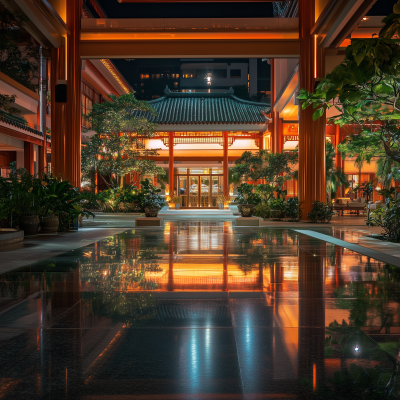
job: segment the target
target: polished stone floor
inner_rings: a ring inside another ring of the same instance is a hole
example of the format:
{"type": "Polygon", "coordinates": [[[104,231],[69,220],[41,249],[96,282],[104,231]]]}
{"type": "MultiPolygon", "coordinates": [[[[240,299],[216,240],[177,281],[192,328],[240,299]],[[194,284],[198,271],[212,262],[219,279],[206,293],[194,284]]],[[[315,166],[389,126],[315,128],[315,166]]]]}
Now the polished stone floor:
{"type": "MultiPolygon", "coordinates": [[[[397,267],[296,230],[271,228],[235,229],[231,221],[212,220],[167,220],[164,229],[131,229],[49,258],[36,261],[0,275],[0,399],[7,399],[278,399],[287,398],[310,399],[400,399],[400,378],[398,368],[400,344],[400,271],[397,267]]],[[[338,228],[329,235],[343,240],[346,236],[346,231],[338,228]]]]}

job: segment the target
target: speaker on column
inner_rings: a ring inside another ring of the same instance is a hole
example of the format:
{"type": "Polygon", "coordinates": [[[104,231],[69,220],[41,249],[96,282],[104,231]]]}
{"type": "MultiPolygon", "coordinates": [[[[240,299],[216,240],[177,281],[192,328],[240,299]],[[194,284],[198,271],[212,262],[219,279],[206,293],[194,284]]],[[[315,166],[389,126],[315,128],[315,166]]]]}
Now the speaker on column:
{"type": "Polygon", "coordinates": [[[67,101],[67,84],[65,80],[58,80],[56,85],[55,86],[55,102],[60,103],[66,103],[67,101]]]}

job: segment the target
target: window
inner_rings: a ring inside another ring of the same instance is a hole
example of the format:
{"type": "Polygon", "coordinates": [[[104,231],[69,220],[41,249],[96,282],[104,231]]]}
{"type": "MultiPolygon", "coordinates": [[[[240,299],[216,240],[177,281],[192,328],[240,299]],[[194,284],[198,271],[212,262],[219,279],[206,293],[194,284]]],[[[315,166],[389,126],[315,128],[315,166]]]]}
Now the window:
{"type": "Polygon", "coordinates": [[[178,86],[178,82],[174,82],[174,86],[177,87],[178,86]]]}
{"type": "Polygon", "coordinates": [[[241,78],[241,70],[239,69],[231,69],[230,72],[230,78],[241,78]]]}
{"type": "Polygon", "coordinates": [[[81,109],[82,116],[81,117],[81,125],[87,129],[91,129],[92,125],[90,121],[87,120],[84,116],[90,113],[92,109],[93,103],[94,102],[100,103],[100,94],[96,92],[90,87],[86,84],[82,82],[82,86],[81,109]]]}
{"type": "Polygon", "coordinates": [[[185,78],[196,78],[197,76],[197,71],[193,69],[189,69],[185,70],[182,70],[182,77],[185,78]]]}
{"type": "Polygon", "coordinates": [[[140,77],[141,80],[145,79],[149,79],[149,74],[141,74],[140,77]]]}

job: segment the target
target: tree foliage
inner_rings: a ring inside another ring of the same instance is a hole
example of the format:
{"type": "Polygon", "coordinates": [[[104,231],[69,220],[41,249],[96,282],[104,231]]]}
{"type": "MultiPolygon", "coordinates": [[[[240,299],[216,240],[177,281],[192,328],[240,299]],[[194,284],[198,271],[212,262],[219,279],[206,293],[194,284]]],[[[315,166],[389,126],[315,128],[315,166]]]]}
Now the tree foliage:
{"type": "Polygon", "coordinates": [[[147,118],[139,113],[140,110],[148,115],[155,115],[155,111],[144,101],[138,101],[132,93],[119,96],[110,95],[111,101],[93,105],[92,112],[85,117],[92,122],[93,129],[96,133],[82,149],[82,171],[85,178],[89,178],[92,173],[98,172],[110,187],[116,186],[117,182],[111,178],[115,176],[121,178],[130,173],[136,172],[140,175],[164,175],[164,170],[156,165],[154,161],[147,158],[158,154],[156,149],[145,149],[142,139],[153,137],[156,124],[149,122],[147,118]]]}
{"type": "Polygon", "coordinates": [[[333,108],[338,112],[333,116],[326,121],[341,125],[353,125],[355,130],[340,148],[342,152],[347,151],[352,155],[357,155],[357,163],[370,162],[372,157],[379,156],[389,159],[395,167],[399,169],[400,155],[400,106],[399,102],[400,92],[400,48],[398,40],[391,39],[394,33],[399,31],[400,25],[400,1],[394,7],[394,12],[383,20],[384,26],[380,32],[379,37],[368,39],[352,39],[351,45],[346,48],[345,60],[339,65],[318,84],[313,94],[301,89],[299,98],[302,102],[303,109],[311,106],[315,109],[313,119],[315,120],[322,116],[326,110],[333,108]]]}
{"type": "Polygon", "coordinates": [[[337,168],[334,164],[335,147],[330,142],[326,142],[326,184],[327,194],[332,192],[336,193],[340,185],[344,185],[345,188],[349,187],[349,182],[348,184],[347,176],[341,168],[337,168]]]}
{"type": "MultiPolygon", "coordinates": [[[[0,3],[0,71],[24,86],[29,89],[35,91],[37,87],[36,79],[38,72],[38,65],[39,49],[29,34],[23,28],[23,24],[28,18],[11,12],[0,3]]],[[[8,96],[0,93],[0,107],[6,111],[12,113],[19,113],[18,109],[12,106],[15,101],[15,96],[8,96]]]]}
{"type": "Polygon", "coordinates": [[[235,161],[235,167],[231,168],[232,179],[236,181],[242,179],[254,181],[261,179],[265,179],[267,183],[273,186],[282,186],[284,182],[291,179],[294,174],[293,167],[298,162],[298,155],[297,151],[284,152],[278,153],[271,153],[266,150],[260,150],[259,152],[253,153],[249,151],[245,151],[240,158],[235,161]]]}

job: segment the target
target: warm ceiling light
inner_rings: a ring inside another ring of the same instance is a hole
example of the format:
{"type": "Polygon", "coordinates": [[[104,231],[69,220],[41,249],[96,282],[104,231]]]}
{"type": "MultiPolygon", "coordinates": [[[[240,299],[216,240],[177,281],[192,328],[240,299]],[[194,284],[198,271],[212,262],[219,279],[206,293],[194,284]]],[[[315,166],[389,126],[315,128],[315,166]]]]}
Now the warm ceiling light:
{"type": "Polygon", "coordinates": [[[369,19],[367,17],[363,17],[363,21],[365,21],[369,19]]]}

